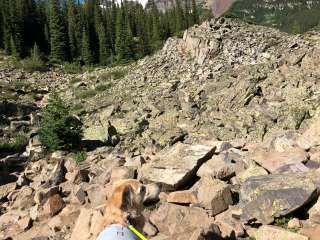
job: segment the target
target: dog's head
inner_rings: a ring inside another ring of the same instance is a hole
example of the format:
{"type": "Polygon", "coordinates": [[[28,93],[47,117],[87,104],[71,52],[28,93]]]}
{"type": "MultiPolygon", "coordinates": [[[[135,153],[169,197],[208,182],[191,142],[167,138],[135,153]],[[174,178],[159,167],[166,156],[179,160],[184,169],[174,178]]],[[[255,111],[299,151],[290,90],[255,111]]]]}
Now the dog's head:
{"type": "MultiPolygon", "coordinates": [[[[108,200],[106,205],[107,209],[106,214],[115,221],[128,223],[130,219],[135,219],[141,216],[144,201],[149,197],[149,195],[147,187],[136,180],[130,179],[126,179],[128,180],[123,180],[119,181],[114,184],[112,194],[108,200]]],[[[109,220],[112,221],[112,219],[109,220]]]]}

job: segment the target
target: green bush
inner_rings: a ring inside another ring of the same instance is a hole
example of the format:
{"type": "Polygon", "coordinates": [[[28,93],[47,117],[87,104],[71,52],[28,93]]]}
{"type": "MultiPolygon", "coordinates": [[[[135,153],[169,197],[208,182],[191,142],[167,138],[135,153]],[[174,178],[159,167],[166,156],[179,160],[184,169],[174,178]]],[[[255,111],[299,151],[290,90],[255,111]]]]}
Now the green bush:
{"type": "Polygon", "coordinates": [[[93,97],[97,94],[97,91],[93,89],[88,89],[90,90],[86,90],[80,91],[76,93],[76,97],[79,99],[85,99],[93,97]]]}
{"type": "Polygon", "coordinates": [[[67,62],[63,64],[63,69],[65,73],[71,74],[75,74],[82,73],[82,68],[80,64],[80,63],[75,62],[69,63],[67,62]]]}
{"type": "Polygon", "coordinates": [[[28,144],[28,140],[27,136],[23,133],[19,133],[14,139],[12,142],[5,142],[4,140],[0,140],[0,152],[12,153],[15,152],[20,152],[24,151],[27,144],[28,144]]]}
{"type": "Polygon", "coordinates": [[[82,79],[80,78],[74,77],[76,78],[72,78],[70,81],[70,84],[74,84],[82,81],[82,79]]]}
{"type": "Polygon", "coordinates": [[[81,152],[77,152],[75,156],[75,160],[78,164],[86,160],[87,156],[87,152],[85,151],[79,151],[81,152]]]}
{"type": "Polygon", "coordinates": [[[62,149],[68,149],[68,150],[77,148],[80,146],[82,135],[82,122],[78,119],[71,115],[71,111],[69,107],[65,105],[62,99],[57,95],[55,94],[50,97],[48,105],[45,108],[42,114],[42,119],[40,125],[39,134],[40,140],[44,146],[48,149],[52,151],[62,149]]]}
{"type": "Polygon", "coordinates": [[[106,91],[106,90],[110,89],[111,85],[109,84],[100,84],[96,86],[95,89],[96,90],[100,92],[106,91]]]}
{"type": "Polygon", "coordinates": [[[27,58],[18,62],[16,66],[23,69],[24,70],[28,72],[32,72],[39,71],[41,72],[49,70],[48,69],[45,63],[40,59],[27,58]]]}
{"type": "Polygon", "coordinates": [[[35,44],[32,50],[31,51],[31,57],[25,59],[20,61],[21,62],[17,62],[18,67],[21,66],[19,67],[25,70],[25,71],[30,72],[40,71],[40,72],[49,70],[48,69],[47,66],[43,60],[42,58],[42,54],[41,54],[37,45],[35,44]]]}
{"type": "Polygon", "coordinates": [[[127,71],[125,70],[115,70],[107,72],[101,74],[99,77],[102,81],[107,81],[112,79],[116,80],[124,77],[127,73],[127,71]]]}

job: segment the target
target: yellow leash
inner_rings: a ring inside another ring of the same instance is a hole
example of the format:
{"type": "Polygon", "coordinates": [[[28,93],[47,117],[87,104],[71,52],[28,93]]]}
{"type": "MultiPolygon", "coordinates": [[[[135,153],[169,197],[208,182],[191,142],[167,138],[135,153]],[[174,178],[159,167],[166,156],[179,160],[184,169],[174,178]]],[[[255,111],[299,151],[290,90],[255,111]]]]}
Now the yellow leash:
{"type": "Polygon", "coordinates": [[[149,240],[147,238],[142,235],[139,231],[134,228],[134,226],[130,225],[128,226],[130,230],[142,240],[149,240]]]}

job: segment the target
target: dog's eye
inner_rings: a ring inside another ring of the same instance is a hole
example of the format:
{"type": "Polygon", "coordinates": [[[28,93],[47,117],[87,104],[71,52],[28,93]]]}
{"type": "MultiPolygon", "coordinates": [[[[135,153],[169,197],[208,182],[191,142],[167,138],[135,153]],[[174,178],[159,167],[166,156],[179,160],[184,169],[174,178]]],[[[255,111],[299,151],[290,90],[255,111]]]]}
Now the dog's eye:
{"type": "Polygon", "coordinates": [[[142,185],[140,188],[140,193],[145,193],[146,191],[146,187],[142,185]]]}

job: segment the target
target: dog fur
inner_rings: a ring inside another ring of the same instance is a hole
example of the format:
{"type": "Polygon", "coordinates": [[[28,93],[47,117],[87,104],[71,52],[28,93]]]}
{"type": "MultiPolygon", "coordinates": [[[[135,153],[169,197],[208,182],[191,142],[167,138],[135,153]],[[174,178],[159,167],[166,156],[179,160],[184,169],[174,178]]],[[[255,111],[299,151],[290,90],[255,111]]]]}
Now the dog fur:
{"type": "Polygon", "coordinates": [[[127,180],[122,180],[115,183],[113,189],[111,197],[107,200],[105,208],[105,215],[102,223],[101,230],[112,224],[119,224],[123,226],[127,226],[130,224],[129,221],[130,219],[140,226],[134,226],[142,229],[144,224],[142,213],[143,208],[143,204],[146,194],[146,187],[138,181],[131,179],[127,180]]]}

